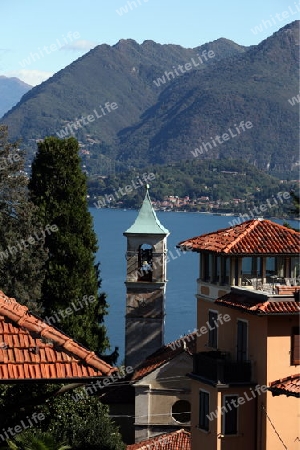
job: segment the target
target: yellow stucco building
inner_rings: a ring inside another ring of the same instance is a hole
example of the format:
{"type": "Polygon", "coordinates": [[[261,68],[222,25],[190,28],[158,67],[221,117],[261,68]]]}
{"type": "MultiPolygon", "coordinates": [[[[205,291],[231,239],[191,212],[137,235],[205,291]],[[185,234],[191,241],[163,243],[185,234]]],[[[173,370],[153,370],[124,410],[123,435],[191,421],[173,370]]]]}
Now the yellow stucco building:
{"type": "Polygon", "coordinates": [[[197,352],[194,356],[193,371],[188,375],[191,379],[192,403],[191,422],[192,450],[300,450],[300,425],[299,336],[299,263],[300,235],[295,231],[267,220],[250,220],[239,225],[183,241],[178,245],[182,250],[187,249],[200,253],[200,268],[197,283],[197,352]]]}

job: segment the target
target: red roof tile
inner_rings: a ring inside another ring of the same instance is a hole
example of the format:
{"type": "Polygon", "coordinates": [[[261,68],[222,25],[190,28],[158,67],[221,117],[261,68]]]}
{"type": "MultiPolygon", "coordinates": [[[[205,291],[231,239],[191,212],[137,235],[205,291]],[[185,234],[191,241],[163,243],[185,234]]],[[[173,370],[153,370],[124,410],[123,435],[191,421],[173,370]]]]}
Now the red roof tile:
{"type": "Polygon", "coordinates": [[[263,315],[268,314],[299,314],[300,310],[299,303],[293,300],[281,301],[276,301],[269,299],[263,302],[261,299],[254,296],[249,296],[245,294],[240,294],[230,292],[219,298],[214,302],[217,304],[247,311],[251,313],[263,315]]]}
{"type": "Polygon", "coordinates": [[[295,374],[297,375],[288,376],[288,377],[271,382],[270,385],[269,389],[273,394],[274,395],[284,395],[291,396],[300,397],[300,374],[295,374]]]}
{"type": "Polygon", "coordinates": [[[176,431],[171,433],[163,434],[147,440],[134,444],[127,446],[127,450],[148,450],[152,449],[159,450],[191,450],[191,434],[183,429],[176,431]]]}
{"type": "Polygon", "coordinates": [[[247,255],[251,254],[262,255],[277,255],[281,254],[286,255],[298,255],[300,251],[300,233],[288,228],[268,220],[249,220],[239,225],[232,227],[205,234],[180,242],[177,247],[190,249],[197,252],[206,251],[232,255],[247,255]]]}
{"type": "Polygon", "coordinates": [[[136,369],[131,379],[132,381],[136,381],[146,376],[153,371],[159,367],[163,365],[181,353],[187,351],[191,355],[196,353],[196,346],[197,336],[196,332],[184,336],[180,339],[166,345],[162,347],[154,353],[147,357],[136,369]]]}
{"type": "Polygon", "coordinates": [[[6,296],[0,290],[0,380],[17,381],[30,379],[39,380],[50,380],[65,379],[69,381],[75,378],[85,378],[106,376],[117,370],[99,358],[92,352],[83,347],[66,335],[28,312],[28,308],[20,304],[14,299],[6,296]]]}
{"type": "Polygon", "coordinates": [[[114,383],[114,388],[108,387],[103,389],[101,397],[101,402],[108,404],[119,403],[134,403],[134,391],[132,385],[135,382],[141,379],[185,351],[190,355],[196,353],[196,347],[197,333],[194,332],[164,346],[149,356],[136,368],[134,372],[119,380],[114,383]]]}

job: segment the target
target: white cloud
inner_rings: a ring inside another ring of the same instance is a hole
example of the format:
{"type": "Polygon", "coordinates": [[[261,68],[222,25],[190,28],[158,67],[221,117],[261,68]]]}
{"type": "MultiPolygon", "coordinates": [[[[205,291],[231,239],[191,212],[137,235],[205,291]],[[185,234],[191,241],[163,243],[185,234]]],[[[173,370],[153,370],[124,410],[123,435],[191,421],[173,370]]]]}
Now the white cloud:
{"type": "Polygon", "coordinates": [[[28,84],[34,86],[40,84],[44,81],[51,77],[53,74],[52,72],[48,72],[36,70],[32,70],[22,69],[21,70],[9,71],[4,74],[5,76],[10,77],[16,77],[28,84]]]}
{"type": "Polygon", "coordinates": [[[61,50],[65,50],[76,51],[85,52],[90,50],[99,44],[95,42],[87,40],[77,40],[73,42],[65,45],[61,48],[61,50]]]}

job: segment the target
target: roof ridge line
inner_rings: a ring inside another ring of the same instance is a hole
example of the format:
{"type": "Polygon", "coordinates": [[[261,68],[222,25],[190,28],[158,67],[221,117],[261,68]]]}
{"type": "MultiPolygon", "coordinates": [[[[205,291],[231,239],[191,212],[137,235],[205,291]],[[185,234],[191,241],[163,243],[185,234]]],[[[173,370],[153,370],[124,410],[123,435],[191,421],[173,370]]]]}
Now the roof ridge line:
{"type": "MultiPolygon", "coordinates": [[[[261,221],[255,219],[255,220],[250,222],[253,222],[248,224],[250,225],[246,227],[244,231],[235,238],[227,247],[226,252],[228,251],[229,252],[232,247],[240,240],[249,234],[261,221]]],[[[241,223],[240,225],[242,225],[241,223]]]]}
{"type": "Polygon", "coordinates": [[[94,352],[87,349],[73,339],[56,328],[48,324],[41,319],[30,313],[27,307],[17,302],[16,299],[11,299],[4,294],[3,291],[0,291],[0,315],[2,314],[14,322],[20,327],[25,328],[30,333],[35,332],[42,338],[50,339],[55,343],[70,353],[84,361],[88,366],[91,363],[87,360],[93,360],[93,366],[106,374],[108,371],[108,375],[117,370],[104,361],[101,360],[94,352]],[[6,302],[7,305],[13,303],[13,310],[23,310],[23,314],[17,314],[17,311],[12,311],[10,308],[4,307],[6,302]],[[70,348],[70,344],[72,344],[72,348],[70,348]]]}

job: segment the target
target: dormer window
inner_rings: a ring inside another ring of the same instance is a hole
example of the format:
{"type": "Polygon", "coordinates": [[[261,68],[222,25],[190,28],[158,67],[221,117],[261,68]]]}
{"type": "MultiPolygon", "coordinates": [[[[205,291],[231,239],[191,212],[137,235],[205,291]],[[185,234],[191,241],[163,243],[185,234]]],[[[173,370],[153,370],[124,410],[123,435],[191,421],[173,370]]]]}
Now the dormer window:
{"type": "Polygon", "coordinates": [[[153,253],[152,246],[151,246],[147,244],[142,244],[139,249],[138,262],[139,266],[138,277],[138,281],[143,281],[152,282],[153,266],[153,253]]]}

